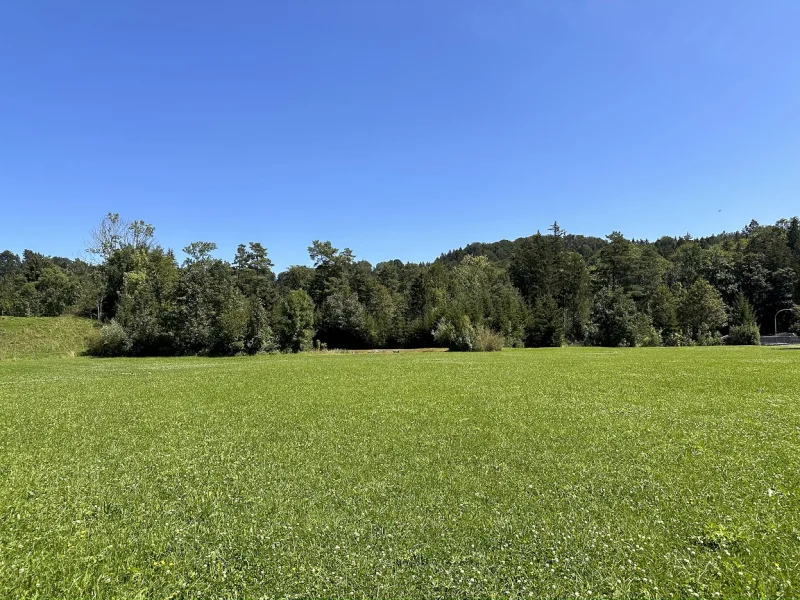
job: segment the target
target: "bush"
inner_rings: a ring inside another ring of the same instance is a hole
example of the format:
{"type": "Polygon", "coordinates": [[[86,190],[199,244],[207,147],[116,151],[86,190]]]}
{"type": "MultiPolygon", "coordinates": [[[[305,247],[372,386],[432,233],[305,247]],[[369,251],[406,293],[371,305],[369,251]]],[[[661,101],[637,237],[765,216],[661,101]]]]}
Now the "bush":
{"type": "Polygon", "coordinates": [[[638,313],[634,320],[633,332],[636,346],[655,347],[661,345],[661,336],[658,330],[652,324],[648,316],[642,313],[638,313]]]}
{"type": "Polygon", "coordinates": [[[487,352],[492,351],[500,351],[503,349],[505,340],[502,335],[487,328],[483,327],[477,327],[475,334],[475,341],[473,349],[475,351],[487,352]]]}
{"type": "Polygon", "coordinates": [[[313,348],[314,335],[315,333],[313,329],[304,329],[292,332],[292,336],[289,340],[289,342],[282,347],[282,351],[293,353],[306,352],[312,350],[313,348]]]}
{"type": "Polygon", "coordinates": [[[671,332],[663,335],[663,342],[664,346],[673,347],[681,347],[694,346],[695,344],[691,337],[679,332],[671,332]]]}
{"type": "Polygon", "coordinates": [[[268,319],[266,311],[260,301],[253,301],[248,308],[248,317],[244,339],[244,346],[245,350],[248,354],[271,353],[277,352],[279,348],[276,337],[272,329],[268,323],[268,319]]]}
{"type": "Polygon", "coordinates": [[[442,319],[433,332],[433,337],[436,342],[445,346],[452,351],[501,351],[505,344],[505,340],[503,335],[483,326],[473,327],[468,317],[464,315],[456,318],[454,323],[447,319],[442,319]]]}
{"type": "Polygon", "coordinates": [[[127,353],[133,355],[155,355],[169,352],[169,343],[168,339],[159,326],[158,320],[153,312],[142,310],[133,314],[117,313],[118,323],[124,330],[128,339],[127,353]]]}
{"type": "Polygon", "coordinates": [[[723,338],[719,331],[709,329],[707,325],[703,324],[697,334],[696,342],[698,346],[718,346],[723,344],[723,338]]]}
{"type": "Polygon", "coordinates": [[[453,351],[469,351],[473,350],[475,339],[475,331],[470,322],[468,316],[463,315],[452,322],[448,319],[442,319],[432,333],[435,341],[453,351]]]}
{"type": "Polygon", "coordinates": [[[752,306],[742,294],[739,294],[734,303],[732,311],[732,325],[726,340],[728,344],[735,345],[760,345],[760,331],[757,323],[756,316],[752,306]]]}
{"type": "Polygon", "coordinates": [[[87,353],[94,356],[122,356],[126,354],[130,351],[130,341],[127,334],[122,326],[113,320],[102,326],[99,332],[90,338],[87,353]]]}
{"type": "Polygon", "coordinates": [[[758,326],[753,323],[740,325],[731,327],[727,341],[732,345],[760,345],[760,332],[758,326]]]}

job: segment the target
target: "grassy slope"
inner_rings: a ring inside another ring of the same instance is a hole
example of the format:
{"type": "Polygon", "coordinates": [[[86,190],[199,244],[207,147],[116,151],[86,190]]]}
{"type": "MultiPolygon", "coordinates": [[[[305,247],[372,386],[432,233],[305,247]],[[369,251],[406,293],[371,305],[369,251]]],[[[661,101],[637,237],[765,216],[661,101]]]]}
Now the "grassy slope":
{"type": "Polygon", "coordinates": [[[83,352],[87,345],[87,339],[95,325],[91,320],[74,317],[0,317],[0,360],[55,357],[73,357],[83,352]]]}
{"type": "Polygon", "coordinates": [[[0,597],[129,596],[172,597],[408,596],[548,596],[637,597],[800,596],[800,456],[800,350],[768,348],[667,348],[663,349],[558,349],[479,354],[410,354],[285,356],[227,359],[22,361],[0,364],[0,597]]]}

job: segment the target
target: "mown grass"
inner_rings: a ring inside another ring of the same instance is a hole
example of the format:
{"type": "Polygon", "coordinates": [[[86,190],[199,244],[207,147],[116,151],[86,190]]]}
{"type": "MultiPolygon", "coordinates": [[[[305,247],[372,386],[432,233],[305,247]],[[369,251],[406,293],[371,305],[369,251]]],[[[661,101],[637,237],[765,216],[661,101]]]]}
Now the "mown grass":
{"type": "Polygon", "coordinates": [[[146,359],[17,361],[0,365],[0,597],[466,597],[798,597],[800,576],[800,351],[771,348],[521,350],[490,354],[433,353],[290,356],[224,359],[146,359]]]}
{"type": "Polygon", "coordinates": [[[34,358],[64,357],[77,357],[86,350],[89,338],[96,326],[96,322],[82,318],[66,316],[67,317],[0,317],[0,361],[34,358]]]}

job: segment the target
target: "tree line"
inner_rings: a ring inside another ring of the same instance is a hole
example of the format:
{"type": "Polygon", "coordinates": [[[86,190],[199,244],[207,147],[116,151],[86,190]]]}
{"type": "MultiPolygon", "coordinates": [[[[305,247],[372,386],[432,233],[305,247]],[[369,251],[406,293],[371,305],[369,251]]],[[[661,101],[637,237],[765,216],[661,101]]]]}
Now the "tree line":
{"type": "Polygon", "coordinates": [[[232,262],[215,257],[216,244],[196,241],[183,249],[186,259],[179,263],[173,252],[157,244],[153,225],[108,214],[92,233],[91,260],[50,257],[26,249],[21,257],[7,250],[0,254],[0,315],[53,316],[67,313],[93,318],[104,323],[90,350],[102,355],[248,354],[328,348],[368,349],[373,348],[449,347],[454,350],[488,350],[510,347],[560,346],[566,343],[607,346],[758,344],[760,334],[772,333],[777,314],[780,330],[800,329],[800,222],[797,217],[765,226],[753,221],[741,231],[698,239],[663,237],[655,241],[626,239],[619,231],[602,238],[568,234],[556,222],[543,234],[490,244],[473,244],[442,255],[432,263],[405,263],[397,259],[373,265],[326,241],[315,240],[308,248],[311,265],[296,265],[276,274],[265,247],[257,241],[239,245],[232,262]]]}

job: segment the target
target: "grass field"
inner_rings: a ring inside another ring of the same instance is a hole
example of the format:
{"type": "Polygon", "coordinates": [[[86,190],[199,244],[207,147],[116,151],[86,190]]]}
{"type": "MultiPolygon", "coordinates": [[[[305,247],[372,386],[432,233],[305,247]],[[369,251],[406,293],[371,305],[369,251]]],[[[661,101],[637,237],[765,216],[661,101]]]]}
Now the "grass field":
{"type": "Polygon", "coordinates": [[[94,359],[21,361],[0,364],[0,597],[173,597],[544,597],[799,597],[800,586],[800,350],[771,348],[595,349],[510,350],[492,354],[445,353],[276,356],[234,359],[94,359]]]}
{"type": "Polygon", "coordinates": [[[36,358],[77,357],[86,350],[88,339],[96,326],[96,321],[74,317],[0,317],[0,361],[36,358]]]}

